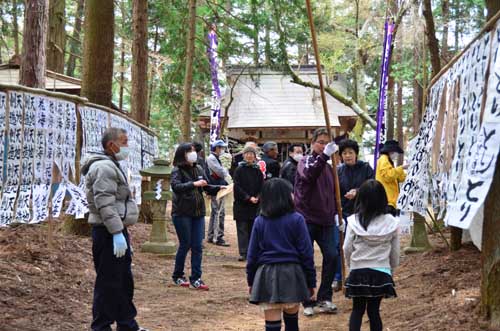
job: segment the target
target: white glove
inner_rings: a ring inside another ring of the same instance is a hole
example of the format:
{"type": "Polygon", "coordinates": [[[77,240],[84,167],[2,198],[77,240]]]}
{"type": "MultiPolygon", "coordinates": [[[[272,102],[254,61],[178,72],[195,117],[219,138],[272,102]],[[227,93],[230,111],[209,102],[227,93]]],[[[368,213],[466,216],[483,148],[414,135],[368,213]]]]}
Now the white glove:
{"type": "Polygon", "coordinates": [[[338,150],[338,146],[334,143],[336,142],[331,142],[326,145],[324,150],[323,153],[329,157],[333,154],[337,152],[338,150]]]}

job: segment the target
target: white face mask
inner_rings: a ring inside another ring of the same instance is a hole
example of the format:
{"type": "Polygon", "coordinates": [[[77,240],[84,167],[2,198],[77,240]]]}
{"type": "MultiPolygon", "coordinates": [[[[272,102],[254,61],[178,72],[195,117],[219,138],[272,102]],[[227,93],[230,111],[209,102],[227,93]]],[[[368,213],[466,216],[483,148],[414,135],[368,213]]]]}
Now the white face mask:
{"type": "Polygon", "coordinates": [[[197,160],[198,155],[197,154],[195,151],[191,151],[186,154],[186,158],[189,163],[195,163],[197,160]]]}
{"type": "Polygon", "coordinates": [[[119,161],[121,161],[127,159],[130,153],[130,148],[125,146],[121,146],[119,152],[115,154],[115,158],[119,161]]]}
{"type": "Polygon", "coordinates": [[[389,156],[393,162],[397,161],[399,154],[396,152],[392,152],[394,153],[390,153],[389,156]]]}
{"type": "Polygon", "coordinates": [[[303,155],[301,154],[295,154],[294,153],[293,158],[296,162],[300,162],[303,157],[303,155]]]}

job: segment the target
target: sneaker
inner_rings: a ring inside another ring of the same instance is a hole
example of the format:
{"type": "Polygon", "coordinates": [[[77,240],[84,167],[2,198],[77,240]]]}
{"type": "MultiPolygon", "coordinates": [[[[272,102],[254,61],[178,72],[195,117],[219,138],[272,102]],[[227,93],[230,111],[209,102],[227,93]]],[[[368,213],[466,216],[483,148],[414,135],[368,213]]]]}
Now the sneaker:
{"type": "Polygon", "coordinates": [[[208,291],[209,289],[209,287],[200,279],[190,283],[192,284],[190,285],[195,289],[200,290],[204,290],[208,291]]]}
{"type": "Polygon", "coordinates": [[[246,257],[241,255],[238,259],[239,263],[240,262],[246,261],[246,257]]]}
{"type": "Polygon", "coordinates": [[[323,301],[319,303],[318,308],[318,312],[323,313],[328,313],[332,314],[337,313],[337,308],[335,304],[334,304],[330,301],[323,301]]]}
{"type": "Polygon", "coordinates": [[[189,287],[189,282],[185,279],[187,278],[182,277],[178,277],[173,279],[175,285],[183,287],[189,287]]]}
{"type": "Polygon", "coordinates": [[[219,241],[218,240],[215,244],[215,245],[225,247],[229,247],[230,245],[226,242],[223,240],[219,241]]]}
{"type": "Polygon", "coordinates": [[[312,307],[305,307],[303,313],[304,315],[309,317],[314,315],[314,308],[312,307]]]}
{"type": "Polygon", "coordinates": [[[332,284],[332,288],[334,292],[339,292],[342,288],[342,281],[340,280],[335,280],[332,284]]]}
{"type": "Polygon", "coordinates": [[[148,331],[150,330],[140,327],[139,328],[137,331],[148,331]]]}

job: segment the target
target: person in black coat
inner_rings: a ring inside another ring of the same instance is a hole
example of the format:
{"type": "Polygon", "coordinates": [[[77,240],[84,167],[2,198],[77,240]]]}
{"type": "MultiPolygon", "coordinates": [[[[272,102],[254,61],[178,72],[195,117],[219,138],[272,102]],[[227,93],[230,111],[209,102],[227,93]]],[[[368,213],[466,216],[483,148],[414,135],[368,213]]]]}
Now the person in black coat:
{"type": "Polygon", "coordinates": [[[264,153],[262,157],[262,161],[264,161],[266,165],[266,180],[272,178],[279,178],[280,170],[280,164],[277,160],[278,154],[278,146],[275,142],[269,141],[263,145],[262,149],[264,153]]]}
{"type": "MultiPolygon", "coordinates": [[[[349,139],[344,139],[339,144],[339,154],[343,163],[338,166],[338,174],[341,197],[342,212],[344,220],[355,213],[355,202],[358,189],[366,180],[374,178],[374,172],[371,166],[366,162],[358,160],[359,147],[356,141],[349,139]]],[[[333,287],[335,291],[339,291],[342,287],[341,278],[341,267],[340,262],[337,264],[333,287]]],[[[336,235],[337,243],[338,241],[339,234],[337,230],[336,235]]]]}
{"type": "Polygon", "coordinates": [[[264,180],[263,174],[256,162],[256,149],[249,146],[243,150],[244,159],[235,171],[233,179],[234,183],[234,195],[233,214],[237,227],[237,231],[238,247],[240,256],[239,261],[245,261],[250,237],[254,221],[259,211],[259,197],[264,180]]]}
{"type": "Polygon", "coordinates": [[[343,215],[344,219],[355,213],[354,212],[354,204],[358,189],[366,180],[374,178],[374,171],[368,162],[358,160],[359,147],[356,141],[349,139],[345,139],[339,143],[339,155],[341,156],[343,163],[338,166],[338,175],[341,194],[341,200],[343,215]]]}
{"type": "Polygon", "coordinates": [[[172,203],[172,217],[179,242],[179,247],[176,254],[174,271],[172,277],[175,284],[179,286],[186,287],[192,286],[193,288],[203,290],[208,290],[208,286],[201,280],[202,244],[204,233],[204,226],[206,210],[203,195],[203,191],[215,195],[223,186],[209,185],[205,172],[196,162],[198,156],[195,149],[191,143],[182,143],[176,150],[173,163],[174,167],[171,174],[171,187],[173,192],[172,203]],[[186,256],[191,249],[191,275],[188,283],[184,275],[184,268],[186,256]]]}
{"type": "Polygon", "coordinates": [[[291,183],[293,188],[295,182],[295,177],[297,169],[298,162],[303,158],[304,149],[302,144],[293,144],[288,147],[289,156],[282,166],[280,173],[280,177],[286,180],[291,183]]]}

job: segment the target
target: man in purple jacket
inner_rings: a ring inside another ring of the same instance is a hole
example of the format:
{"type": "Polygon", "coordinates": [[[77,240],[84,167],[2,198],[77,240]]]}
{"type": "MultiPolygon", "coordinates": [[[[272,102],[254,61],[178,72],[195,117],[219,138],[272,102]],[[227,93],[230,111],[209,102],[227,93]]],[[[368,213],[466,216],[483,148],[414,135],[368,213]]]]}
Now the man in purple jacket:
{"type": "Polygon", "coordinates": [[[337,308],[332,302],[333,291],[331,285],[334,278],[336,262],[338,255],[334,238],[335,222],[335,216],[337,212],[334,190],[334,180],[331,167],[327,162],[338,149],[337,145],[331,140],[325,127],[314,131],[311,147],[312,153],[306,156],[298,163],[294,189],[296,210],[303,215],[306,221],[312,244],[316,241],[323,255],[321,278],[321,284],[317,293],[317,301],[310,301],[304,302],[304,315],[311,317],[314,313],[314,307],[317,306],[317,311],[327,313],[336,313],[337,308]]]}

